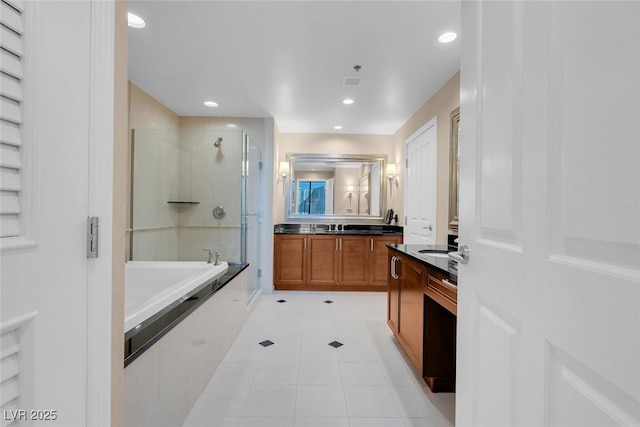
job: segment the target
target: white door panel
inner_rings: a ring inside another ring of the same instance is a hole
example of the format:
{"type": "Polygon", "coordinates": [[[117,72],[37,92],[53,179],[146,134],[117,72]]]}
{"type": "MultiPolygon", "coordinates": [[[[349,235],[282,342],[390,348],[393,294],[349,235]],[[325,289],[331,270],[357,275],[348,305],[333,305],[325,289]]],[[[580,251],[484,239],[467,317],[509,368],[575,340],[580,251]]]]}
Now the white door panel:
{"type": "Polygon", "coordinates": [[[464,2],[460,153],[460,243],[470,245],[470,264],[460,267],[458,302],[458,356],[456,424],[464,426],[568,425],[572,426],[640,425],[640,144],[640,4],[631,2],[464,2]]]}
{"type": "MultiPolygon", "coordinates": [[[[27,244],[21,249],[3,248],[1,260],[1,298],[2,352],[12,347],[14,338],[20,341],[20,350],[16,355],[20,370],[11,403],[4,400],[12,410],[25,410],[26,421],[17,425],[35,425],[41,423],[64,426],[84,426],[88,423],[87,397],[89,393],[99,409],[104,409],[111,398],[107,395],[96,396],[102,391],[89,386],[87,359],[93,350],[88,340],[88,324],[103,323],[88,308],[88,281],[96,267],[90,269],[86,253],[86,231],[89,212],[89,165],[91,94],[102,93],[99,89],[92,89],[91,72],[91,38],[92,6],[90,2],[15,2],[16,7],[24,7],[25,21],[25,92],[22,130],[25,143],[21,173],[25,183],[21,197],[23,205],[22,216],[27,244]],[[46,411],[50,421],[38,421],[29,414],[30,409],[46,411]],[[14,332],[4,333],[18,323],[23,324],[13,338],[14,332]]],[[[106,263],[111,274],[110,248],[101,253],[102,266],[106,263]]],[[[103,175],[104,181],[111,181],[111,163],[109,163],[103,175]]],[[[18,413],[3,413],[3,425],[18,413]]],[[[110,282],[94,281],[107,286],[105,293],[110,296],[110,282]]],[[[110,299],[101,299],[97,304],[110,307],[110,299]]],[[[110,232],[110,224],[103,223],[101,228],[105,234],[110,232]]],[[[108,349],[101,348],[102,353],[109,359],[108,349]]],[[[106,338],[110,340],[110,326],[106,328],[106,338]]],[[[98,166],[103,166],[107,160],[102,158],[98,166]]],[[[108,423],[110,419],[102,417],[101,422],[108,423]]]]}
{"type": "Polygon", "coordinates": [[[436,244],[437,180],[437,122],[434,118],[419,130],[407,140],[406,155],[407,168],[406,173],[405,211],[407,220],[404,229],[404,243],[409,244],[436,244]]]}

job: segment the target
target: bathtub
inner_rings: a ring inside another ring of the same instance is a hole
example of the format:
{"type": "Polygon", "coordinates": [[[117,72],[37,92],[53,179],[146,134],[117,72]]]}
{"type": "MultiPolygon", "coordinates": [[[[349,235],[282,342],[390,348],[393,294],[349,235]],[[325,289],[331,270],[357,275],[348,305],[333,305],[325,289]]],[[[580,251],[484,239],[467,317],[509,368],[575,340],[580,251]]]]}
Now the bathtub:
{"type": "Polygon", "coordinates": [[[144,321],[177,301],[185,299],[202,285],[224,274],[228,268],[228,264],[222,261],[218,266],[204,262],[131,261],[126,263],[125,272],[125,332],[129,331],[144,321]]]}

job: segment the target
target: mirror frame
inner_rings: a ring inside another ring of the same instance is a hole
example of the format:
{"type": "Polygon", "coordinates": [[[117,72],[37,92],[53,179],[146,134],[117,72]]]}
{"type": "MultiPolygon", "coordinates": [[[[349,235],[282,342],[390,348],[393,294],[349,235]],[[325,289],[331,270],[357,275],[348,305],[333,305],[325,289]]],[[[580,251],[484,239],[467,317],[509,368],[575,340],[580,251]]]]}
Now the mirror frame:
{"type": "Polygon", "coordinates": [[[286,159],[289,163],[289,172],[286,182],[287,190],[285,193],[285,221],[290,222],[350,222],[359,221],[376,222],[383,221],[387,203],[387,189],[385,175],[387,160],[387,155],[372,155],[362,154],[358,155],[346,154],[342,155],[328,154],[298,153],[286,153],[286,159]],[[306,215],[302,216],[292,214],[291,209],[291,178],[295,161],[324,161],[347,162],[380,162],[381,167],[380,178],[380,215],[376,216],[355,214],[349,215],[328,214],[324,215],[306,215]]]}
{"type": "Polygon", "coordinates": [[[458,182],[459,176],[459,151],[458,147],[459,133],[460,109],[458,106],[451,114],[450,157],[450,173],[449,204],[449,231],[458,234],[458,218],[459,196],[458,182]]]}

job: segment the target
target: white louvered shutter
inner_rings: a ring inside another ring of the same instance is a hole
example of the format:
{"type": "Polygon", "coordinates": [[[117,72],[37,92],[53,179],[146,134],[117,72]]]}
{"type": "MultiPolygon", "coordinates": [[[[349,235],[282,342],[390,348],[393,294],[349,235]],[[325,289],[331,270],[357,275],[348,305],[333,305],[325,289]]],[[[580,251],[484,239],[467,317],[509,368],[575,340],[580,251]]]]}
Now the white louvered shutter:
{"type": "Polygon", "coordinates": [[[23,6],[22,1],[12,0],[1,0],[0,5],[0,157],[0,237],[14,237],[22,234],[20,216],[21,212],[20,195],[22,188],[21,178],[22,160],[22,137],[23,67],[24,44],[23,35],[23,6]]]}

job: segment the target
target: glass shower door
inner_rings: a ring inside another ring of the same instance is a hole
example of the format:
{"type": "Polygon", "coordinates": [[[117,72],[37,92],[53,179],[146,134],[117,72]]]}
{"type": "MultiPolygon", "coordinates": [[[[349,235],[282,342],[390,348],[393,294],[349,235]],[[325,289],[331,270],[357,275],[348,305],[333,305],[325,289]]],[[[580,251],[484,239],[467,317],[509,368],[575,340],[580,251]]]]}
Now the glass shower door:
{"type": "Polygon", "coordinates": [[[243,241],[244,245],[243,258],[245,262],[249,263],[248,297],[246,301],[250,301],[260,288],[261,284],[261,259],[260,255],[261,243],[262,206],[263,206],[261,187],[262,189],[262,152],[258,146],[254,144],[250,137],[244,134],[245,160],[244,169],[245,208],[243,211],[243,225],[244,237],[243,241]]]}

